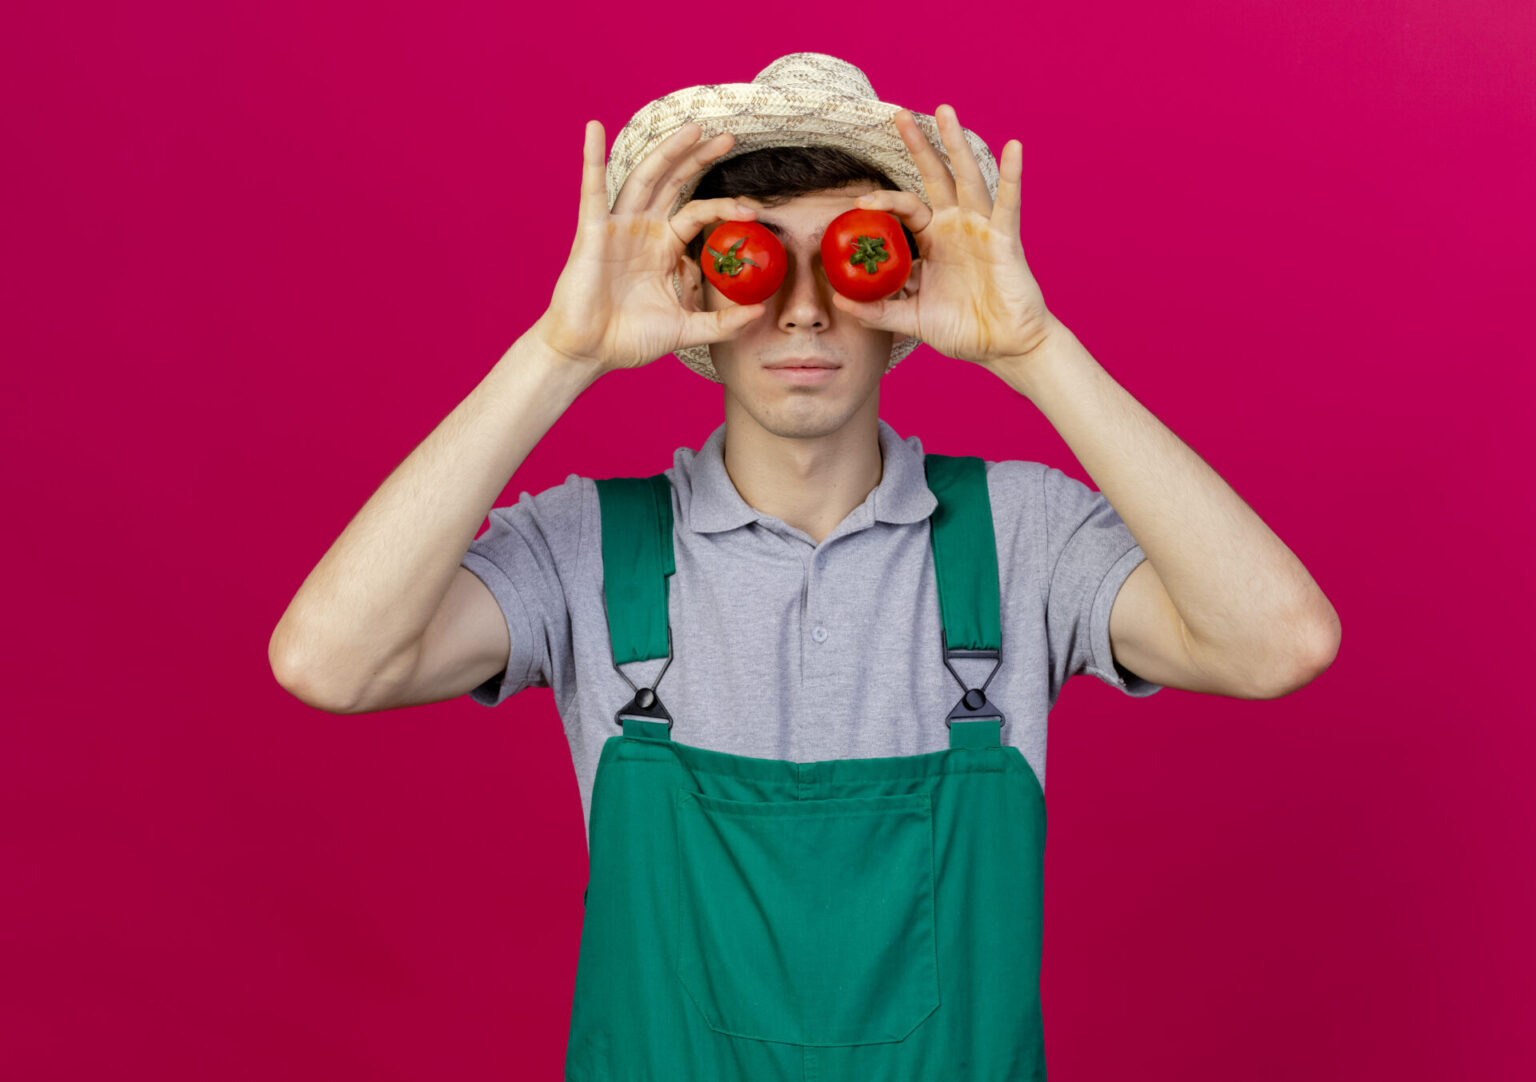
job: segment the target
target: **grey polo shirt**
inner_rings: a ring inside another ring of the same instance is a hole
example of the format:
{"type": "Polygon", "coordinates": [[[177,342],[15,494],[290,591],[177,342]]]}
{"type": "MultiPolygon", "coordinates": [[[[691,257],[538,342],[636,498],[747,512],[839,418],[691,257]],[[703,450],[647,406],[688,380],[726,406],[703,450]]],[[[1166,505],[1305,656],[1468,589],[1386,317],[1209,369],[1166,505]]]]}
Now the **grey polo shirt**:
{"type": "MultiPolygon", "coordinates": [[[[927,518],[938,502],[926,485],[922,444],[878,421],[884,469],[880,483],[818,546],[808,534],[746,504],[724,468],[724,423],[697,450],[678,448],[667,475],[672,485],[675,569],[668,591],[674,658],[627,663],[624,671],[637,687],[650,686],[666,665],[657,693],[674,719],[673,740],[739,755],[800,761],[914,755],[948,748],[945,718],[964,690],[943,663],[939,604],[927,518]]],[[[996,539],[1002,604],[1002,661],[986,692],[1006,718],[1001,738],[1020,749],[1044,787],[1047,717],[1068,677],[1087,672],[1130,696],[1147,697],[1161,688],[1115,663],[1108,638],[1109,614],[1120,585],[1145,556],[1104,495],[1041,462],[985,462],[996,539]]],[[[635,692],[614,667],[602,596],[600,503],[594,479],[571,474],[563,483],[490,512],[488,530],[471,543],[462,564],[486,584],[504,612],[511,643],[506,670],[467,694],[489,707],[530,686],[550,686],[568,739],[588,830],[595,772],[604,741],[622,733],[614,715],[635,692]]],[[[969,686],[981,686],[995,662],[958,658],[950,662],[969,686]]]]}

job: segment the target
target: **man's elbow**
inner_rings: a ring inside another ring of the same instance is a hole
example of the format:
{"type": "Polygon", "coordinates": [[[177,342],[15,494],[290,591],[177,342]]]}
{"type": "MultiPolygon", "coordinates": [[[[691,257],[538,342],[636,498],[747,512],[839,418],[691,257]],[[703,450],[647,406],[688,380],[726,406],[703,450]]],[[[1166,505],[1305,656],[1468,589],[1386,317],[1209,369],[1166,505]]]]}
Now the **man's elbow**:
{"type": "Polygon", "coordinates": [[[1341,627],[1335,613],[1332,619],[1319,625],[1313,637],[1314,645],[1301,662],[1294,666],[1280,679],[1261,691],[1259,697],[1265,699],[1274,699],[1286,696],[1306,686],[1330,668],[1337,656],[1341,640],[1341,627]]]}
{"type": "Polygon", "coordinates": [[[356,712],[352,701],[339,698],[323,689],[318,683],[305,677],[301,669],[292,663],[269,655],[269,663],[275,680],[285,691],[310,707],[332,714],[347,714],[356,712]]]}

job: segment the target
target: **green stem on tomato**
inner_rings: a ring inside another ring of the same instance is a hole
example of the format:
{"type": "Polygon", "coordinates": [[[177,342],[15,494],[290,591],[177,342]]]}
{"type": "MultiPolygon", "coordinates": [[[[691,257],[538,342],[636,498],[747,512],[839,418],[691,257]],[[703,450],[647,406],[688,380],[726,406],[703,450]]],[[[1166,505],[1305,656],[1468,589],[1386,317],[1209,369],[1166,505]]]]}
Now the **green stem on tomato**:
{"type": "Polygon", "coordinates": [[[737,255],[738,251],[746,241],[747,237],[742,237],[723,255],[706,244],[706,250],[716,257],[715,268],[716,272],[732,276],[739,274],[743,267],[748,265],[760,267],[760,265],[746,257],[737,255]]]}
{"type": "Polygon", "coordinates": [[[876,273],[879,263],[890,259],[891,255],[885,248],[884,237],[864,235],[859,235],[856,241],[856,246],[849,259],[849,264],[863,264],[866,272],[872,275],[876,273]]]}

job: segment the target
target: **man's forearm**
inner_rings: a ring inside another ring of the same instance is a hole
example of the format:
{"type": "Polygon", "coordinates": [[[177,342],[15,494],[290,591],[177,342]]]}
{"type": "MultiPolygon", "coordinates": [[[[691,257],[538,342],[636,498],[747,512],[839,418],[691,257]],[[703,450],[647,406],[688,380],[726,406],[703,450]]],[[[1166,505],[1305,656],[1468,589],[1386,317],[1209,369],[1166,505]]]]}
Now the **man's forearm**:
{"type": "Polygon", "coordinates": [[[278,680],[324,702],[346,704],[415,645],[437,611],[463,556],[495,501],[536,444],[590,382],[592,376],[544,349],[530,331],[517,340],[482,380],[382,483],[307,577],[273,631],[268,654],[278,680]]]}
{"type": "Polygon", "coordinates": [[[1247,670],[1279,680],[1292,679],[1297,668],[1324,663],[1337,644],[1340,629],[1336,611],[1301,562],[1235,491],[1202,459],[1105,371],[1072,332],[1058,322],[1038,355],[993,370],[1013,388],[1030,399],[1051,422],[1124,522],[1156,571],[1191,635],[1206,647],[1239,661],[1247,670]]]}

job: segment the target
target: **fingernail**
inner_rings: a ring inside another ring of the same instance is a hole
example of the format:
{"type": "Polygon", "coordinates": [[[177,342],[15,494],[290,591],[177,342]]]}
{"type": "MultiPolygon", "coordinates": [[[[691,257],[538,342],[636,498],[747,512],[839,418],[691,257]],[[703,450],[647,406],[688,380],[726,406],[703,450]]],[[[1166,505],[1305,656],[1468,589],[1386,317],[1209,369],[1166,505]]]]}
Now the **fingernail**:
{"type": "Polygon", "coordinates": [[[753,213],[755,209],[745,204],[738,203],[737,206],[739,212],[746,213],[753,213]]]}

